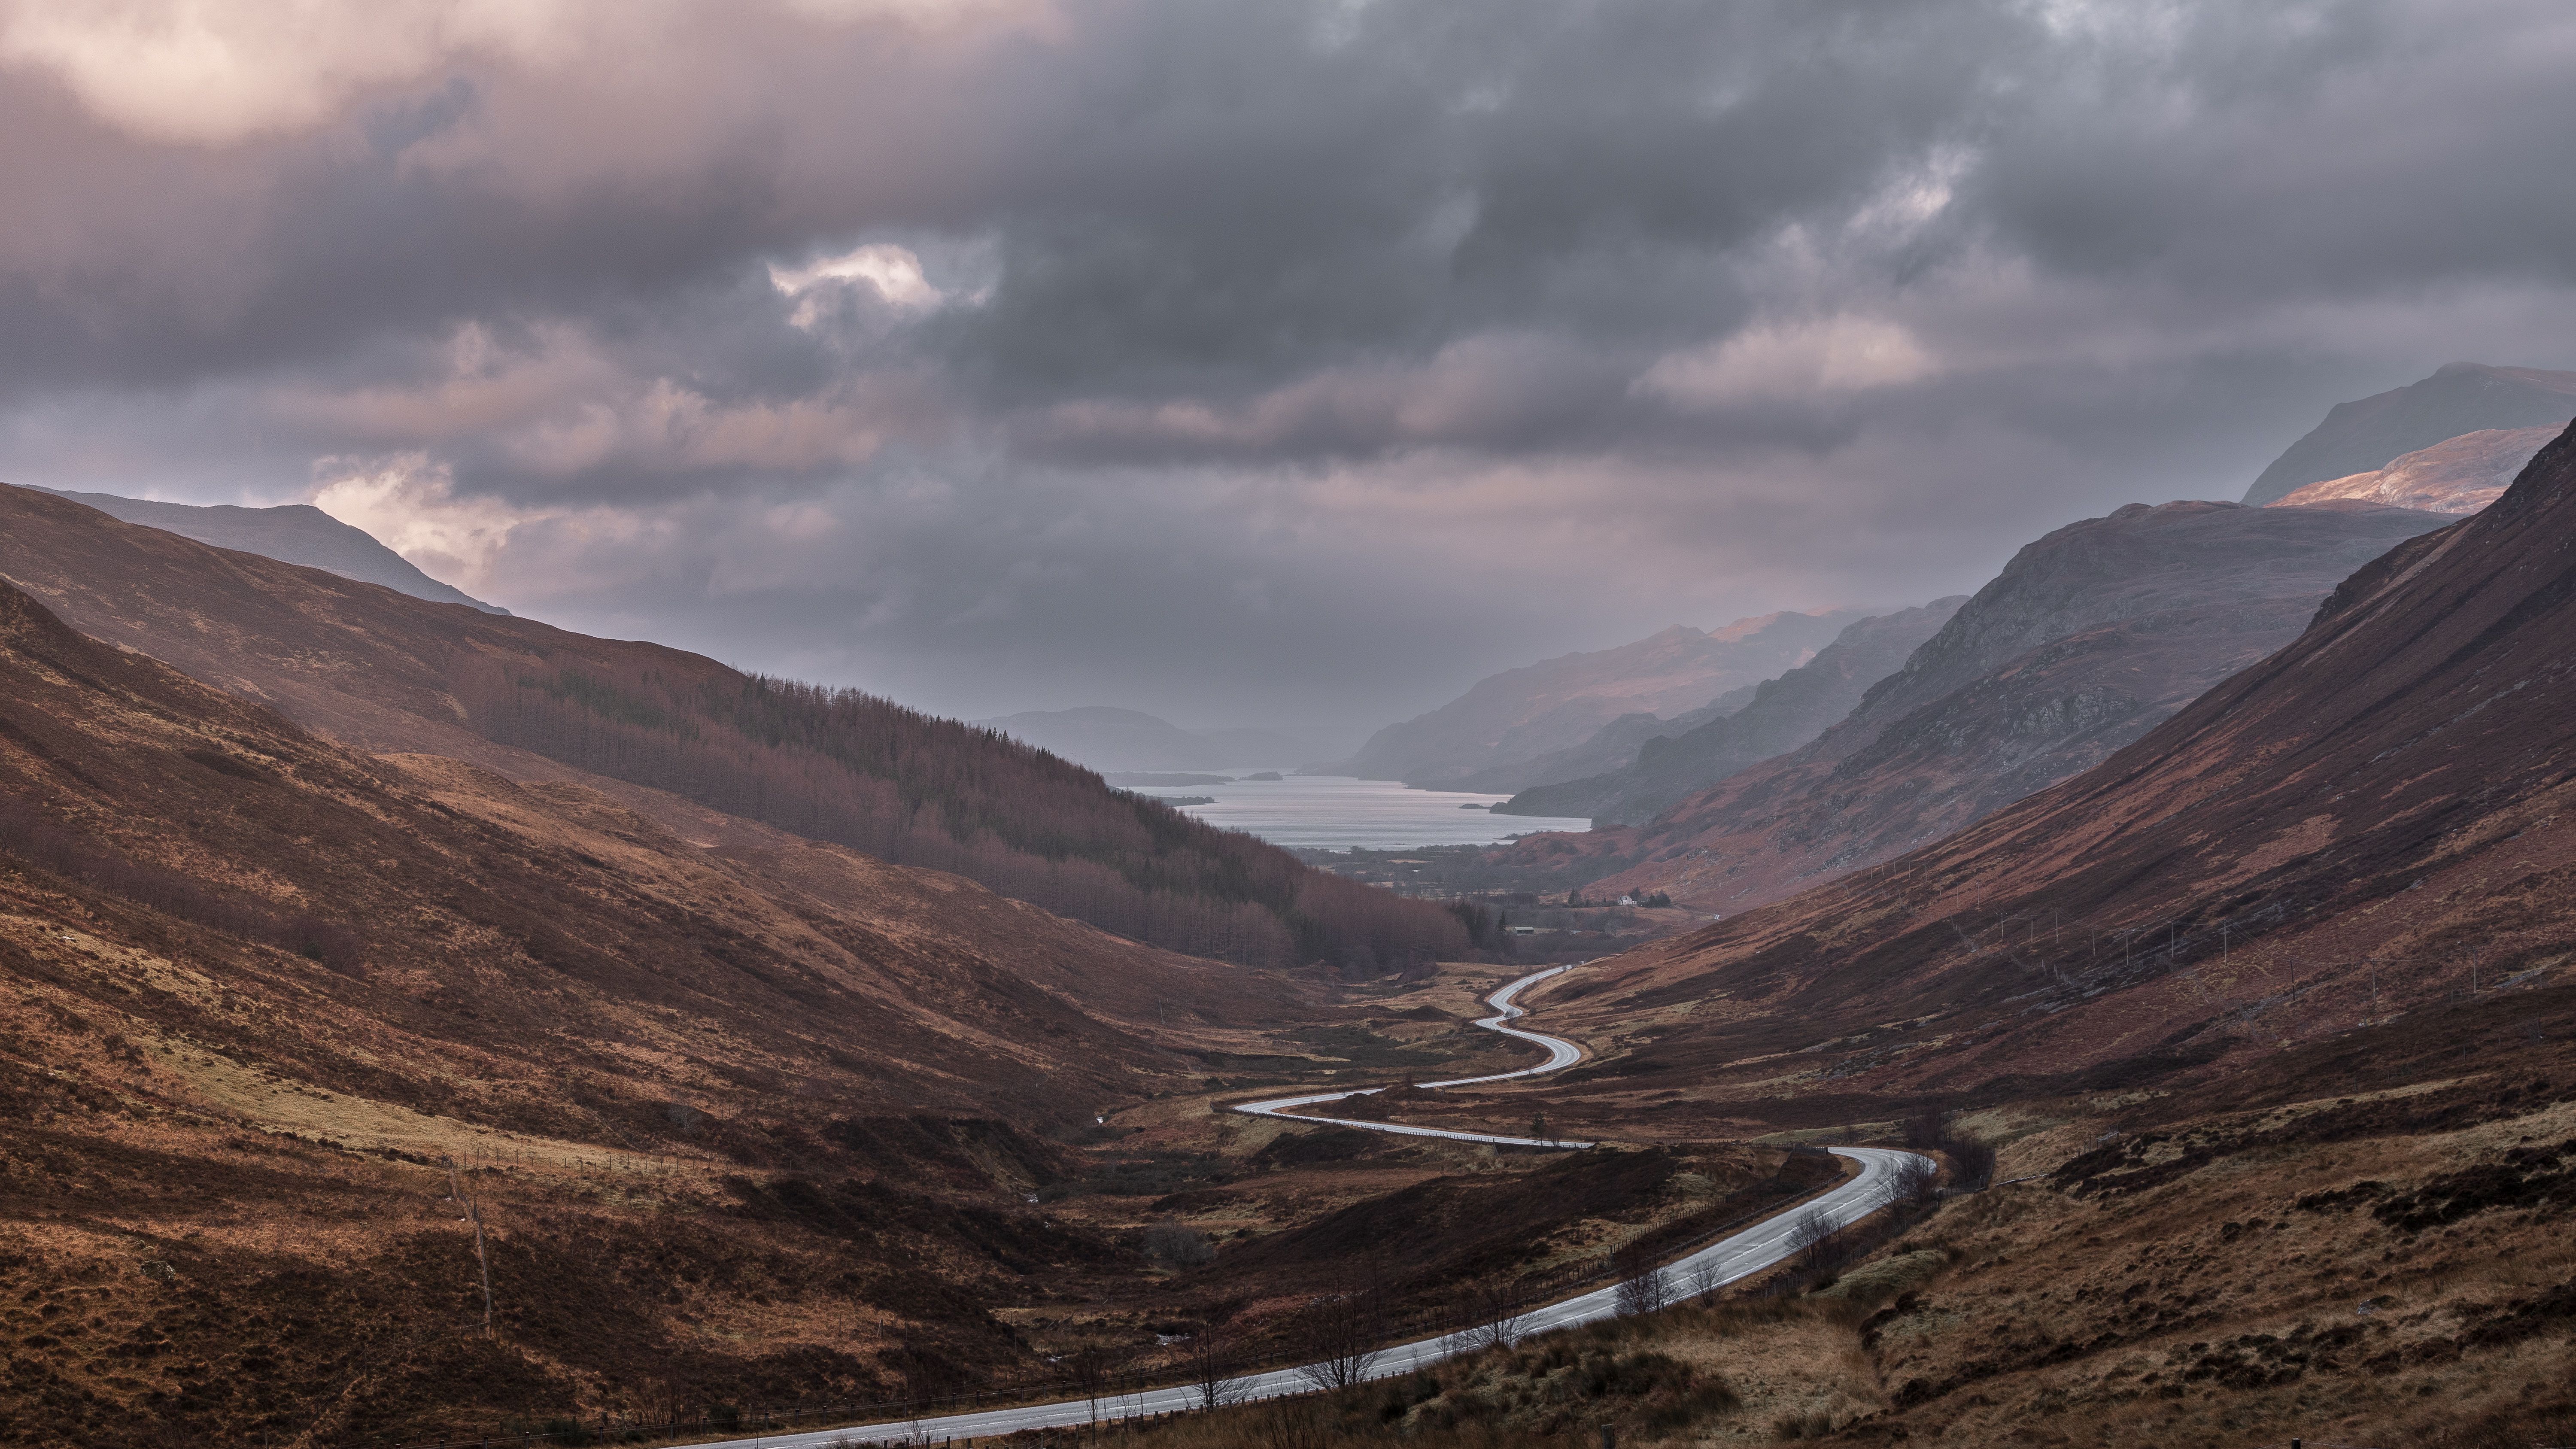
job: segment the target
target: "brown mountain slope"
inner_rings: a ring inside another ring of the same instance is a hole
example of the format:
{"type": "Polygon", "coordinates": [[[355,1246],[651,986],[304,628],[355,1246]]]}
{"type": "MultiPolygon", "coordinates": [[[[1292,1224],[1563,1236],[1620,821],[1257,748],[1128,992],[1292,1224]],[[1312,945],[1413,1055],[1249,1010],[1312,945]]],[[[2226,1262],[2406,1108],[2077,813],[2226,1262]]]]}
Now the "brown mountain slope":
{"type": "MultiPolygon", "coordinates": [[[[808,1100],[852,1108],[1003,1112],[1031,1121],[1079,1113],[1066,1084],[1111,1093],[1135,1070],[1177,1071],[1180,1058],[1088,1016],[1077,1003],[1096,997],[1142,1015],[1155,1000],[1210,1018],[1277,1005],[1277,989],[1248,971],[1144,949],[942,876],[773,833],[768,848],[702,849],[578,785],[523,785],[435,756],[362,758],[142,657],[76,635],[15,589],[0,593],[0,839],[26,919],[80,920],[92,936],[218,975],[217,993],[258,990],[303,1004],[276,1021],[182,998],[165,1027],[252,1046],[304,1079],[485,1122],[607,1143],[666,1135],[660,1107],[681,1091],[717,1104],[808,1100]]],[[[43,930],[27,927],[35,956],[59,955],[43,930]]]]}
{"type": "Polygon", "coordinates": [[[2478,430],[2399,457],[2383,468],[2305,485],[2268,506],[2297,506],[2346,499],[2448,514],[2472,514],[2498,498],[2540,448],[2557,436],[2559,427],[2478,430]]]}
{"type": "Polygon", "coordinates": [[[1050,1283],[1142,1270],[1131,1250],[1023,1207],[1021,1196],[1067,1166],[1062,1150],[1025,1132],[1197,1081],[1191,1048],[1243,1041],[1228,1024],[1300,1015],[1283,978],[1149,950],[948,878],[744,825],[726,849],[701,848],[586,788],[513,782],[443,757],[361,757],[149,659],[76,634],[14,588],[0,592],[0,1145],[0,1315],[20,1353],[0,1388],[0,1438],[38,1444],[346,1442],[389,1428],[419,1439],[586,1403],[639,1412],[681,1394],[692,1404],[884,1395],[932,1363],[954,1383],[1035,1362],[985,1308],[1050,1283]],[[481,1332],[486,1270],[496,1337],[481,1332]],[[1110,1026],[1099,1006],[1147,1025],[1110,1026]]]}
{"type": "Polygon", "coordinates": [[[1776,675],[1822,648],[1858,610],[1821,614],[1779,613],[1749,618],[1706,632],[1683,625],[1617,648],[1564,655],[1481,679],[1460,697],[1411,720],[1381,728],[1341,769],[1369,778],[1394,778],[1419,787],[1457,787],[1472,777],[1480,790],[1515,790],[1533,782],[1518,769],[1553,752],[1581,745],[1612,720],[1637,711],[1663,716],[1704,706],[1728,691],[1776,675]]]}
{"type": "Polygon", "coordinates": [[[2502,500],[2474,518],[2404,543],[2342,584],[2296,642],[2222,684],[2104,763],[1929,848],[1612,964],[1591,997],[1599,1025],[1654,1044],[1607,1073],[1685,1064],[1770,1093],[1885,1088],[1987,1093],[2016,1078],[2111,1085],[2151,1080],[2200,1063],[2331,1035],[2459,992],[2554,978],[2576,939],[2576,585],[2576,436],[2546,447],[2502,500]]]}
{"type": "MultiPolygon", "coordinates": [[[[1264,965],[1327,961],[1368,969],[1464,951],[1464,932],[1448,913],[1309,870],[1286,853],[1108,788],[1097,775],[984,730],[923,716],[871,697],[749,678],[708,659],[652,644],[593,639],[530,621],[419,601],[392,591],[130,525],[50,494],[0,486],[0,572],[85,633],[145,652],[363,750],[434,753],[479,762],[524,779],[569,778],[557,766],[681,796],[701,806],[902,863],[961,873],[1003,893],[1155,945],[1264,965]]],[[[629,803],[658,810],[658,796],[634,795],[629,803]]]]}
{"type": "MultiPolygon", "coordinates": [[[[1710,910],[1746,909],[1933,840],[2043,786],[2091,767],[2208,688],[2294,638],[2330,588],[2399,541],[2441,525],[2440,516],[2360,504],[2267,511],[2216,502],[2130,507],[2058,530],[2027,546],[1895,672],[1872,686],[1850,715],[1803,748],[1753,767],[1677,804],[1641,829],[1574,843],[1622,866],[1602,887],[1668,893],[1679,903],[1710,910]]],[[[1536,853],[1552,837],[1533,837],[1518,849],[1536,853]]]]}

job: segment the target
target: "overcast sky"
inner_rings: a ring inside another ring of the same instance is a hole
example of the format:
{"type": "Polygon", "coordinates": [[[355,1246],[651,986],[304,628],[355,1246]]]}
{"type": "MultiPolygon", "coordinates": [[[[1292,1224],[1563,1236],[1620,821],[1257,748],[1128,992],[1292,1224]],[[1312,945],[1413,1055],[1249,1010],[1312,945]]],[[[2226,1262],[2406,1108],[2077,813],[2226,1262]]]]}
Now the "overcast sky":
{"type": "Polygon", "coordinates": [[[0,0],[0,480],[199,502],[318,502],[468,591],[574,629],[675,642],[743,666],[869,688],[949,714],[1122,703],[1188,723],[1380,723],[1424,710],[1499,667],[1772,609],[1908,603],[1976,586],[2029,537],[2130,501],[2234,496],[2330,403],[2412,381],[2448,360],[2576,367],[2576,7],[2557,0],[2390,3],[1522,0],[613,0],[0,0]]]}

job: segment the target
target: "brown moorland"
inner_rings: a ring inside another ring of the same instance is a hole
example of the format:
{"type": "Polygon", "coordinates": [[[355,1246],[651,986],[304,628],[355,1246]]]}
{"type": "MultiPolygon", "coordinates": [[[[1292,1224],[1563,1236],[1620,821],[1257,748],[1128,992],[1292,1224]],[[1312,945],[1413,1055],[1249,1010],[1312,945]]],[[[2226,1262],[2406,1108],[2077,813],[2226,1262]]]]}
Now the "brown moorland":
{"type": "MultiPolygon", "coordinates": [[[[646,1022],[619,1078],[563,1023],[589,1003],[516,957],[469,980],[566,1040],[580,1099],[540,1075],[556,1054],[455,1015],[466,1066],[422,1103],[359,1089],[416,1073],[399,1032],[359,1036],[355,996],[446,969],[437,943],[478,939],[339,909],[368,890],[434,916],[472,882],[392,852],[418,809],[443,809],[426,842],[627,945],[682,904],[723,920],[761,919],[810,867],[832,905],[832,849],[632,802],[439,760],[350,756],[236,700],[191,725],[206,690],[28,614],[6,756],[24,798],[7,886],[26,1132],[8,1144],[15,1233],[0,1303],[18,1340],[10,1432],[113,1444],[171,1430],[316,1442],[557,1411],[1030,1382],[1045,1357],[1103,1344],[1130,1367],[1172,1366],[1158,1342],[1230,1311],[1284,1347],[1297,1308],[1371,1245],[1449,1224],[1457,1251],[1402,1293],[1432,1309],[1527,1245],[1522,1274],[1596,1271],[1604,1248],[1699,1231],[1803,1161],[1791,1142],[1901,1140],[1914,1119],[2001,1149],[2005,1185],[1921,1211],[1872,1252],[1782,1281],[1782,1296],[1683,1307],[1349,1396],[1173,1427],[1172,1444],[1319,1444],[1327,1435],[1531,1444],[1610,1424],[1632,1442],[1867,1441],[2529,1443],[2570,1414],[2569,1122],[2567,940],[2568,648],[2576,617],[2576,444],[2562,439],[2487,514],[2402,547],[2345,583],[2306,634],[2088,773],[1891,864],[1565,978],[1532,1002],[1600,1055],[1564,1077],[1391,1111],[1553,1124],[1619,1142],[1594,1164],[1348,1140],[1221,1114],[1225,1094],[1265,1082],[1427,1071],[1468,1011],[1462,977],[1374,986],[1319,1004],[1310,984],[1143,953],[1106,937],[1105,971],[1167,961],[1119,1025],[1081,1009],[1091,982],[1026,976],[1070,1018],[956,1015],[1024,1052],[1104,1051],[1092,1154],[1003,1123],[841,1112],[817,1047],[735,1032],[692,1056],[679,1022],[646,1022]],[[1198,971],[1270,992],[1266,1035],[1210,997],[1188,1012],[1142,1014],[1198,971]],[[269,1020],[240,1071],[220,1029],[225,987],[269,1020]],[[468,1201],[486,1221],[499,1332],[484,1339],[468,1201]],[[609,1087],[660,1090],[664,1071],[707,1093],[620,1115],[609,1087]],[[469,1169],[454,1178],[402,1157],[417,1118],[469,1169]],[[232,764],[310,792],[272,824],[232,764]],[[558,840],[593,864],[513,865],[558,840]],[[73,747],[95,732],[111,747],[105,776],[73,747]],[[564,1128],[538,1114],[563,1098],[591,1114],[564,1128]]],[[[671,973],[746,966],[765,992],[822,967],[743,928],[764,951],[693,944],[671,973]]],[[[942,1031],[955,962],[926,961],[914,1032],[942,1031]]],[[[887,1069],[891,1092],[937,1084],[927,1049],[887,1069]]],[[[915,921],[954,926],[961,914],[926,894],[915,921]]],[[[449,1028],[413,1002],[421,1042],[449,1028]]]]}
{"type": "Polygon", "coordinates": [[[445,1433],[495,1414],[643,1406],[656,1395],[780,1399],[886,1392],[933,1353],[953,1381],[1009,1373],[1030,1354],[989,1312],[1038,1275],[1133,1277],[1144,1265],[1131,1244],[1028,1208],[1025,1196],[1076,1170],[1059,1132],[1103,1106],[1198,1083],[1207,1053],[1267,1041],[1250,1026],[1312,1015],[1291,979],[1146,949],[947,877],[784,836],[709,849],[576,785],[523,785],[445,758],[358,756],[154,661],[77,635],[16,589],[0,591],[0,1089],[11,1123],[0,1165],[0,1290],[17,1344],[0,1416],[19,1442],[334,1441],[389,1428],[445,1433]],[[491,1274],[493,1335],[482,1332],[484,1272],[491,1274]]]}

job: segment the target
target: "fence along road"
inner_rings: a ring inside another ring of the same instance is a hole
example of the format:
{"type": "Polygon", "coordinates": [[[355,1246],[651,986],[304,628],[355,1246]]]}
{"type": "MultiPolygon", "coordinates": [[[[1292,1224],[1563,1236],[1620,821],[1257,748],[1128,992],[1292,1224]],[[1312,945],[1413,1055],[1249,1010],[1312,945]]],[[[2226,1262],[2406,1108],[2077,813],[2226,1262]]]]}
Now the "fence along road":
{"type": "MultiPolygon", "coordinates": [[[[1792,1256],[1809,1221],[1820,1219],[1839,1231],[1894,1203],[1899,1192],[1898,1168],[1915,1153],[1889,1149],[1832,1146],[1827,1151],[1858,1164],[1859,1173],[1826,1193],[1773,1215],[1665,1267],[1667,1282],[1724,1286],[1758,1274],[1792,1256]]],[[[842,1444],[932,1443],[1199,1410],[1203,1391],[1196,1384],[1104,1395],[1096,1401],[1079,1399],[759,1437],[764,1449],[829,1449],[842,1444]]],[[[1570,1042],[1508,1026],[1526,1010],[1511,1003],[1519,991],[1573,968],[1559,966],[1518,979],[1487,997],[1498,1013],[1475,1024],[1546,1047],[1549,1061],[1520,1071],[1424,1085],[1450,1087],[1540,1075],[1581,1061],[1582,1051],[1570,1042]]],[[[1288,1109],[1364,1094],[1355,1090],[1240,1105],[1238,1111],[1299,1121],[1330,1122],[1359,1129],[1503,1145],[1578,1149],[1592,1144],[1443,1131],[1356,1120],[1295,1116],[1288,1109]]],[[[1376,1352],[1361,1375],[1370,1381],[1397,1377],[1473,1351],[1474,1332],[1415,1340],[1376,1352]]],[[[1617,1317],[1619,1285],[1613,1284],[1527,1312],[1515,1328],[1523,1336],[1617,1317]]],[[[1229,1381],[1223,1401],[1237,1403],[1315,1392],[1322,1366],[1300,1366],[1260,1372],[1229,1381]]],[[[752,1442],[738,1437],[686,1448],[706,1449],[752,1442]]]]}

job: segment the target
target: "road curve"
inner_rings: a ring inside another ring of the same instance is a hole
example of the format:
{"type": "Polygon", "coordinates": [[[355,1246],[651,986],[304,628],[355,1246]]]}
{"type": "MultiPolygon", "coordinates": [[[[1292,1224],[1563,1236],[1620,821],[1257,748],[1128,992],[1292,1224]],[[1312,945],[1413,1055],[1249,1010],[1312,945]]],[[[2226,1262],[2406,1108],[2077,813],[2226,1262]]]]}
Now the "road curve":
{"type": "MultiPolygon", "coordinates": [[[[1859,1164],[1858,1174],[1824,1194],[1754,1224],[1674,1262],[1663,1271],[1675,1297],[1738,1282],[1786,1260],[1811,1214],[1841,1229],[1896,1201],[1898,1167],[1914,1153],[1889,1149],[1832,1146],[1828,1151],[1859,1164]]],[[[1093,1403],[1079,1399],[760,1437],[764,1449],[831,1449],[844,1444],[933,1443],[1087,1424],[1096,1418],[1093,1403]]],[[[1505,1024],[1525,1013],[1511,999],[1523,989],[1572,968],[1559,966],[1518,979],[1487,997],[1498,1013],[1475,1024],[1540,1045],[1551,1053],[1547,1062],[1520,1071],[1422,1085],[1446,1087],[1532,1076],[1561,1069],[1582,1058],[1575,1044],[1505,1024]]],[[[1287,1110],[1362,1094],[1356,1090],[1238,1105],[1236,1111],[1380,1131],[1504,1145],[1578,1147],[1592,1145],[1454,1132],[1353,1120],[1294,1116],[1287,1110]]],[[[1616,1284],[1533,1310],[1516,1327],[1524,1335],[1582,1325],[1618,1315],[1616,1284]]],[[[1394,1346],[1375,1355],[1365,1373],[1372,1380],[1401,1376],[1472,1350],[1460,1335],[1428,1338],[1394,1346]]],[[[1096,1414],[1102,1420],[1193,1411],[1203,1404],[1197,1386],[1177,1386],[1101,1397],[1096,1414]]],[[[1231,1385],[1225,1402],[1236,1403],[1312,1392],[1317,1385],[1305,1368],[1285,1368],[1248,1376],[1231,1385]]],[[[738,1438],[685,1447],[711,1449],[752,1441],[738,1438]]]]}
{"type": "MultiPolygon", "coordinates": [[[[1860,1173],[1822,1196],[1759,1222],[1684,1258],[1664,1270],[1675,1297],[1701,1290],[1703,1265],[1713,1286],[1731,1284],[1760,1272],[1791,1256],[1802,1220],[1812,1211],[1839,1227],[1854,1223],[1894,1201],[1899,1190],[1896,1169],[1911,1153],[1888,1149],[1833,1147],[1828,1151],[1859,1163],[1860,1173]]],[[[831,1449],[840,1444],[930,1443],[1081,1425],[1094,1419],[1090,1403],[1075,1400],[761,1437],[763,1449],[831,1449]]],[[[1524,1335],[1606,1320],[1618,1314],[1616,1284],[1532,1311],[1518,1329],[1524,1335]]],[[[1473,1350],[1445,1335],[1394,1346],[1377,1354],[1365,1373],[1371,1381],[1399,1376],[1473,1350]]],[[[1177,1386],[1102,1397],[1098,1413],[1101,1420],[1190,1411],[1202,1407],[1196,1386],[1177,1386]]],[[[1225,1401],[1235,1403],[1314,1392],[1315,1384],[1303,1370],[1291,1367],[1252,1375],[1234,1383],[1225,1401]]],[[[687,1447],[701,1449],[751,1442],[740,1438],[687,1447]]]]}
{"type": "MultiPolygon", "coordinates": [[[[1365,1088],[1240,1104],[1233,1111],[1309,1123],[1338,1125],[1397,1135],[1428,1137],[1483,1144],[1573,1150],[1594,1146],[1592,1142],[1476,1133],[1307,1114],[1293,1110],[1377,1092],[1385,1088],[1365,1088]]],[[[1492,992],[1486,999],[1497,1014],[1477,1020],[1474,1025],[1542,1047],[1550,1054],[1545,1062],[1527,1068],[1484,1076],[1418,1084],[1425,1089],[1457,1087],[1529,1077],[1556,1071],[1582,1060],[1582,1049],[1570,1041],[1510,1026],[1510,1022],[1528,1011],[1512,1001],[1523,990],[1574,968],[1562,965],[1531,973],[1492,992]]]]}

